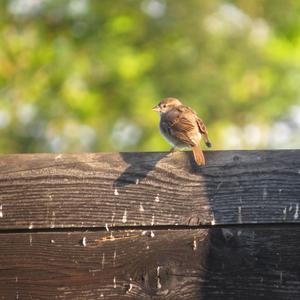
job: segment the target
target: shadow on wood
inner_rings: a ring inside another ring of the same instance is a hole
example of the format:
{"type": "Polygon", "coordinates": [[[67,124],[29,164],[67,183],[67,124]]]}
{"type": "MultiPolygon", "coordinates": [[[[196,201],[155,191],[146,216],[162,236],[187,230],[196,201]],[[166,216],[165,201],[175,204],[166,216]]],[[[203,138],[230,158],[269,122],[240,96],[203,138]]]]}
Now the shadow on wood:
{"type": "Polygon", "coordinates": [[[120,176],[114,181],[113,186],[116,187],[123,187],[127,185],[134,184],[137,182],[141,181],[146,178],[148,173],[153,170],[158,162],[166,156],[171,154],[167,153],[156,153],[154,156],[153,153],[149,153],[143,160],[137,160],[136,153],[128,153],[124,152],[120,153],[121,157],[128,166],[120,176]]]}

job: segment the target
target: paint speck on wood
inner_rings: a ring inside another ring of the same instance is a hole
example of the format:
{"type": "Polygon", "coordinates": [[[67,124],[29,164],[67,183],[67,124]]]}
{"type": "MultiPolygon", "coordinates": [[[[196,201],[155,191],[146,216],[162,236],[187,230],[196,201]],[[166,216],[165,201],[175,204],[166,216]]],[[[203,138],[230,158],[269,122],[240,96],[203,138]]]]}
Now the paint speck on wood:
{"type": "Polygon", "coordinates": [[[109,233],[109,228],[107,222],[105,225],[106,231],[108,231],[109,233]]]}
{"type": "Polygon", "coordinates": [[[102,264],[102,271],[104,269],[105,261],[105,254],[103,251],[102,257],[102,261],[101,266],[102,264]]]}
{"type": "Polygon", "coordinates": [[[197,250],[197,242],[195,237],[194,236],[193,245],[193,249],[194,251],[197,250]]]}
{"type": "Polygon", "coordinates": [[[162,287],[160,280],[160,266],[158,266],[157,269],[157,289],[161,289],[162,287]]]}
{"type": "Polygon", "coordinates": [[[87,238],[85,237],[83,237],[81,241],[82,246],[86,247],[87,243],[87,238]]]}
{"type": "Polygon", "coordinates": [[[127,209],[125,209],[122,219],[122,222],[125,223],[127,222],[127,209]]]}
{"type": "Polygon", "coordinates": [[[296,204],[296,205],[294,217],[295,220],[298,219],[299,215],[299,203],[296,204]]]}
{"type": "Polygon", "coordinates": [[[1,203],[0,208],[0,218],[3,218],[3,206],[1,203]]]}
{"type": "Polygon", "coordinates": [[[62,158],[62,154],[58,154],[60,155],[55,156],[55,160],[58,160],[62,158]]]}
{"type": "Polygon", "coordinates": [[[159,202],[160,201],[159,194],[157,194],[155,198],[155,202],[159,202]]]}
{"type": "Polygon", "coordinates": [[[116,262],[117,252],[115,249],[113,257],[113,266],[115,266],[116,262]]]}
{"type": "Polygon", "coordinates": [[[265,201],[268,195],[268,192],[266,187],[264,187],[263,190],[263,200],[265,201]]]}
{"type": "Polygon", "coordinates": [[[238,208],[238,223],[241,224],[242,222],[242,208],[240,205],[238,208]]]}
{"type": "Polygon", "coordinates": [[[130,282],[128,291],[126,291],[130,293],[132,290],[133,289],[132,278],[130,278],[130,282]]]}
{"type": "Polygon", "coordinates": [[[114,190],[114,195],[117,196],[119,195],[119,193],[117,189],[114,190]]]}
{"type": "Polygon", "coordinates": [[[116,240],[115,239],[115,238],[112,231],[111,230],[110,239],[112,241],[116,240]]]}
{"type": "Polygon", "coordinates": [[[155,217],[156,216],[152,215],[151,225],[152,227],[155,223],[155,217]]]}
{"type": "Polygon", "coordinates": [[[112,287],[116,288],[117,287],[116,278],[114,275],[113,282],[114,286],[112,287]]]}
{"type": "Polygon", "coordinates": [[[283,220],[286,220],[287,216],[287,208],[286,206],[283,210],[283,220]]]}
{"type": "Polygon", "coordinates": [[[139,211],[141,212],[144,212],[144,208],[141,202],[140,203],[139,211]]]}

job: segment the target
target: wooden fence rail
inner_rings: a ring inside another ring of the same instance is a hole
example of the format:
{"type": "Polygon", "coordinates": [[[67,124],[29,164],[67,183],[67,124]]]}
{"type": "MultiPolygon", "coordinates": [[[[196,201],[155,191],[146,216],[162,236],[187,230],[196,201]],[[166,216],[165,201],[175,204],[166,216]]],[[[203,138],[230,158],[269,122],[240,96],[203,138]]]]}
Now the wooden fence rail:
{"type": "Polygon", "coordinates": [[[300,299],[300,150],[283,150],[279,151],[212,151],[206,153],[207,164],[204,168],[196,166],[190,153],[185,152],[170,154],[164,153],[39,154],[5,155],[0,157],[0,299],[194,299],[300,299]]]}

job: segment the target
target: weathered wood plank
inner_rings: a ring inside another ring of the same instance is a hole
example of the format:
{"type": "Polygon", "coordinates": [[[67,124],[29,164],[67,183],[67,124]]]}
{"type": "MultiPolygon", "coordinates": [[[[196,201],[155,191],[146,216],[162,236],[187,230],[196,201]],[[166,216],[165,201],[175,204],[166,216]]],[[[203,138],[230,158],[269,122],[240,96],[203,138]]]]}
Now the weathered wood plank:
{"type": "Polygon", "coordinates": [[[162,299],[211,299],[300,299],[300,249],[299,245],[300,235],[300,228],[295,226],[285,226],[285,228],[264,228],[222,229],[218,228],[197,230],[156,231],[84,232],[62,233],[0,234],[0,299],[162,299]]]}
{"type": "Polygon", "coordinates": [[[106,226],[163,225],[231,224],[240,223],[268,223],[299,222],[300,184],[300,150],[283,151],[219,151],[206,153],[207,163],[206,167],[196,167],[189,152],[171,154],[161,153],[144,153],[58,154],[10,155],[0,156],[0,229],[18,228],[102,227],[106,226]]]}

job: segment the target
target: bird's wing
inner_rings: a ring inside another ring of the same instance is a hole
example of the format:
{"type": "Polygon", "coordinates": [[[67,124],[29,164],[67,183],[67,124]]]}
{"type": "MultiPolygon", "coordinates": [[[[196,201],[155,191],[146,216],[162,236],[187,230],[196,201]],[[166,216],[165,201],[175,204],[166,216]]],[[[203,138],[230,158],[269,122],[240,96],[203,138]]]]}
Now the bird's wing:
{"type": "Polygon", "coordinates": [[[197,123],[199,131],[202,134],[207,134],[207,130],[205,125],[202,119],[198,117],[197,113],[194,111],[189,107],[185,107],[182,109],[186,109],[184,110],[188,111],[191,115],[192,113],[197,123]]]}
{"type": "Polygon", "coordinates": [[[167,114],[166,121],[170,130],[171,135],[180,140],[181,142],[191,146],[195,146],[199,143],[195,137],[195,129],[197,125],[195,116],[194,112],[186,107],[181,107],[172,110],[167,114]]]}

